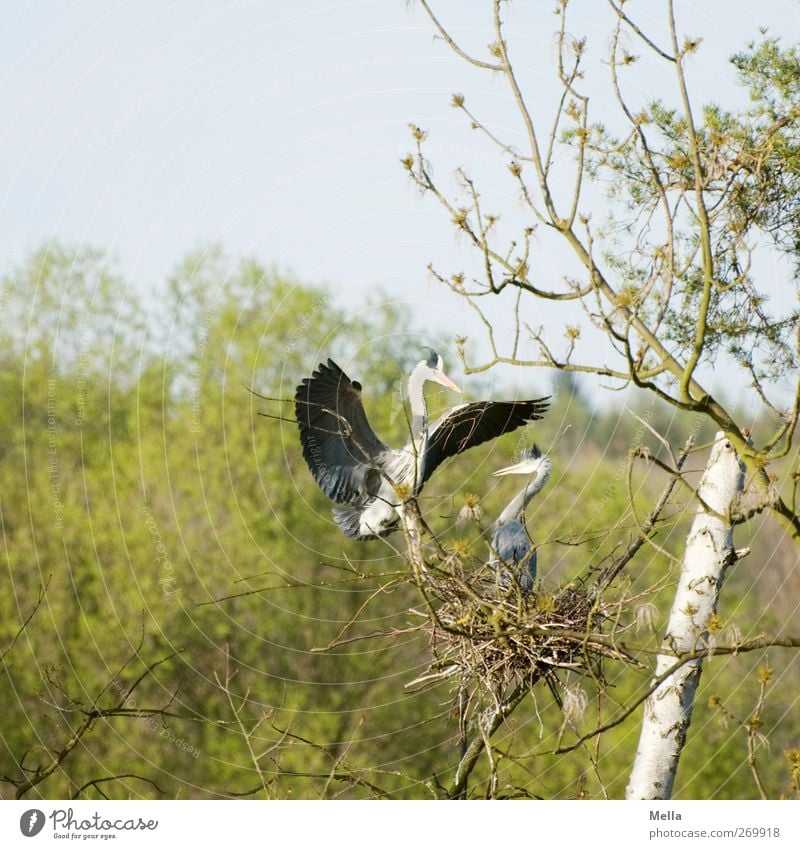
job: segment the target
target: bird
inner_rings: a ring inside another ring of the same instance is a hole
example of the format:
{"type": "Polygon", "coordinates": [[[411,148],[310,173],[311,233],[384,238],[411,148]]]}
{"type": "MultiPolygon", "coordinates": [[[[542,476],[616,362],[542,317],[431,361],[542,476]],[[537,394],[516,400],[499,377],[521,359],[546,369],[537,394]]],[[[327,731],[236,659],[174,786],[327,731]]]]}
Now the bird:
{"type": "Polygon", "coordinates": [[[506,506],[492,527],[491,557],[488,564],[495,570],[501,587],[507,589],[514,581],[524,597],[529,595],[533,589],[537,571],[537,559],[536,550],[528,533],[524,519],[525,509],[532,499],[543,489],[551,474],[551,460],[547,454],[543,454],[535,444],[524,452],[519,463],[498,470],[492,474],[497,477],[515,474],[532,476],[527,483],[506,506]]]}
{"type": "Polygon", "coordinates": [[[311,376],[302,380],[295,392],[295,409],[303,455],[310,471],[323,493],[339,506],[333,509],[334,519],[344,534],[360,542],[386,536],[396,529],[400,520],[398,510],[408,498],[417,496],[437,467],[446,459],[542,417],[548,406],[548,398],[510,402],[483,401],[456,405],[429,426],[424,391],[425,382],[435,382],[457,392],[462,390],[445,374],[442,358],[434,349],[425,347],[426,357],[415,365],[407,381],[411,415],[409,440],[402,449],[389,448],[375,433],[368,421],[362,402],[362,384],[348,377],[332,359],[320,364],[311,376]]]}

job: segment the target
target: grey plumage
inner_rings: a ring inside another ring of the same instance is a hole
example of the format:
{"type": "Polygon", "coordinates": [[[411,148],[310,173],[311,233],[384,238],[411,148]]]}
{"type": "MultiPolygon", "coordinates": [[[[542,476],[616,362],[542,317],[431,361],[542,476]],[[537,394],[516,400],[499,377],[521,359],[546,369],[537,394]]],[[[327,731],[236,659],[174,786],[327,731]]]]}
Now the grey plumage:
{"type": "Polygon", "coordinates": [[[518,492],[501,513],[492,530],[492,554],[489,564],[496,572],[501,586],[507,588],[516,582],[523,595],[529,595],[533,589],[537,572],[537,559],[536,550],[527,530],[524,518],[525,509],[536,494],[544,487],[551,473],[551,463],[548,456],[541,453],[536,445],[526,452],[518,464],[496,471],[494,475],[523,474],[532,476],[524,488],[518,492]]]}
{"type": "Polygon", "coordinates": [[[304,457],[312,474],[324,493],[339,506],[334,509],[334,519],[345,534],[361,541],[391,534],[400,521],[397,510],[405,497],[418,495],[425,483],[444,460],[541,417],[547,408],[547,399],[513,402],[477,402],[454,407],[429,427],[423,388],[425,382],[433,381],[457,391],[458,387],[444,374],[441,356],[428,348],[428,355],[415,366],[409,378],[408,393],[411,410],[411,432],[409,442],[401,449],[391,449],[382,442],[369,424],[361,400],[361,384],[352,380],[330,358],[296,388],[295,409],[304,457]]]}

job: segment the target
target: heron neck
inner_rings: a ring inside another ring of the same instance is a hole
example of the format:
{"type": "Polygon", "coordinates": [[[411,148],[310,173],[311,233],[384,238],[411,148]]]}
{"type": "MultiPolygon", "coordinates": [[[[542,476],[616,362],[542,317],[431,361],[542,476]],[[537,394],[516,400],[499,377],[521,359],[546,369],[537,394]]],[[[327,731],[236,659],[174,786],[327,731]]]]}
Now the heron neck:
{"type": "Polygon", "coordinates": [[[424,386],[425,378],[421,368],[418,365],[412,372],[409,378],[408,387],[408,392],[411,410],[412,419],[411,423],[412,437],[415,437],[427,427],[427,408],[424,395],[424,386]]]}
{"type": "Polygon", "coordinates": [[[550,475],[551,469],[550,463],[546,460],[541,465],[535,477],[531,479],[523,489],[519,491],[502,512],[498,520],[499,525],[516,519],[520,519],[530,501],[545,485],[550,475]]]}

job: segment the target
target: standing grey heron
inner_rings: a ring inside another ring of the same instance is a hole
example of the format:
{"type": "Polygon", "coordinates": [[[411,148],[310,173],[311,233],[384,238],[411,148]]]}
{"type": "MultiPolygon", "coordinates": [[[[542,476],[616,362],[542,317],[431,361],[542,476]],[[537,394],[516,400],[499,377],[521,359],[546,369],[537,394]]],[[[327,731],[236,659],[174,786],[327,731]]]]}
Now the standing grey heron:
{"type": "Polygon", "coordinates": [[[444,372],[442,358],[428,347],[428,356],[417,364],[409,377],[408,390],[411,412],[410,439],[402,449],[391,449],[381,441],[370,426],[361,401],[362,384],[349,378],[333,360],[324,363],[298,386],[295,395],[295,407],[304,457],[313,476],[324,493],[341,507],[333,508],[335,521],[347,536],[360,540],[374,539],[391,533],[399,523],[398,509],[407,498],[416,496],[439,465],[448,458],[540,418],[548,406],[546,398],[519,402],[479,402],[462,404],[451,409],[429,427],[423,387],[428,380],[461,392],[444,372]]]}
{"type": "Polygon", "coordinates": [[[513,582],[517,583],[523,595],[528,595],[532,591],[537,571],[537,555],[524,521],[524,512],[529,503],[544,487],[551,473],[551,459],[535,445],[524,453],[521,460],[516,464],[494,472],[495,477],[516,474],[532,476],[524,488],[509,502],[493,526],[492,557],[488,564],[496,570],[501,586],[508,587],[513,582]]]}

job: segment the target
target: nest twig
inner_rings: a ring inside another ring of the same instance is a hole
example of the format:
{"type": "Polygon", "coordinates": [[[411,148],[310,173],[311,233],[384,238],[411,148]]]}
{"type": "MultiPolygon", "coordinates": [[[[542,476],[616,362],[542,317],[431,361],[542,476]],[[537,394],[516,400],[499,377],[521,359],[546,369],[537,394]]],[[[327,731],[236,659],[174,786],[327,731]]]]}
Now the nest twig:
{"type": "Polygon", "coordinates": [[[531,686],[540,679],[545,681],[558,699],[558,672],[565,671],[588,675],[602,683],[602,659],[607,656],[620,657],[620,653],[603,629],[609,618],[602,603],[595,601],[581,584],[573,581],[549,593],[543,591],[525,596],[517,584],[502,589],[494,579],[494,573],[485,568],[467,577],[460,560],[455,558],[426,576],[426,593],[432,603],[427,625],[433,659],[427,670],[407,686],[420,687],[448,680],[453,681],[462,701],[466,692],[469,702],[500,704],[507,694],[521,684],[531,686]]]}

